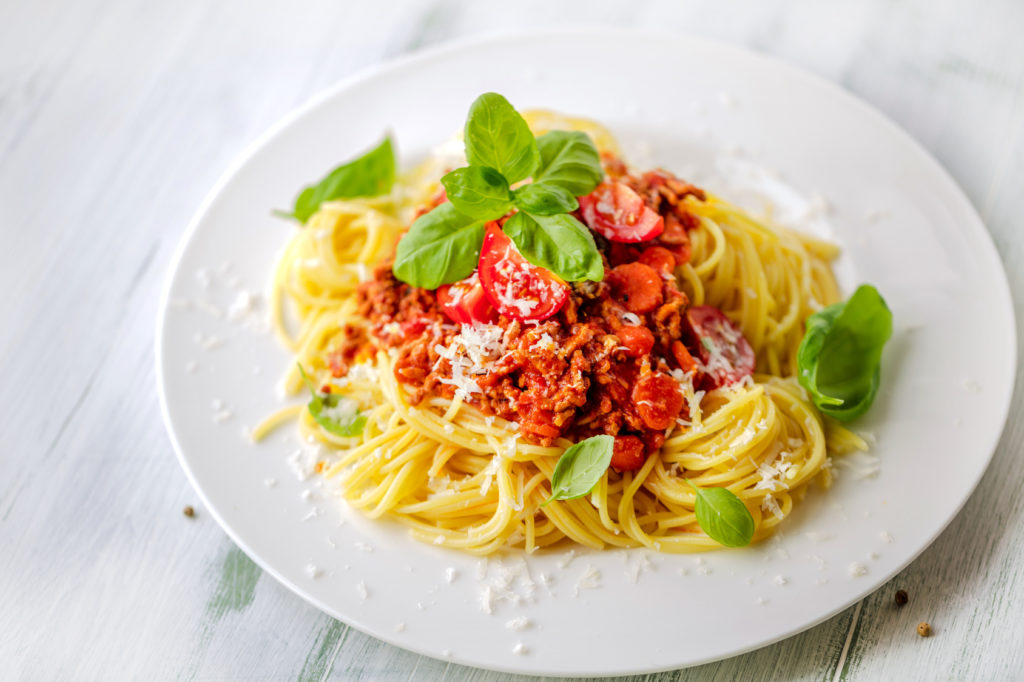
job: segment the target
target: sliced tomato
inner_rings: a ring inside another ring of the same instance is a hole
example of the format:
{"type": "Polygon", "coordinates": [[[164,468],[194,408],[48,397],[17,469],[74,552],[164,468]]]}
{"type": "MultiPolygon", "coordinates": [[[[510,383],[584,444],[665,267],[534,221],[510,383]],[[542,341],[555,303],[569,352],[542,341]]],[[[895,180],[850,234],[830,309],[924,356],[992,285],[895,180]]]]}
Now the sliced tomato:
{"type": "Polygon", "coordinates": [[[619,471],[633,471],[641,468],[646,460],[645,446],[642,440],[636,436],[628,435],[624,436],[616,436],[614,441],[613,450],[610,466],[619,471]]]}
{"type": "Polygon", "coordinates": [[[633,262],[617,266],[606,273],[605,281],[611,286],[613,298],[621,303],[631,312],[639,314],[645,314],[654,310],[663,303],[663,281],[660,274],[648,265],[638,262],[633,262]]]}
{"type": "Polygon", "coordinates": [[[582,216],[590,228],[612,241],[633,243],[647,241],[656,237],[664,231],[664,220],[657,212],[650,208],[636,192],[624,183],[614,182],[606,182],[599,185],[591,194],[579,198],[582,216]]]}
{"type": "Polygon", "coordinates": [[[661,372],[656,371],[639,378],[632,389],[631,397],[638,414],[648,428],[656,430],[663,430],[673,425],[683,405],[683,395],[677,382],[669,376],[661,372]]]}
{"type": "Polygon", "coordinates": [[[719,310],[711,306],[695,306],[687,309],[686,318],[693,335],[701,364],[699,368],[706,379],[706,383],[711,389],[733,384],[754,373],[756,361],[754,351],[739,329],[719,310]]]}
{"type": "Polygon", "coordinates": [[[626,354],[631,357],[638,358],[651,352],[654,344],[654,337],[652,332],[647,327],[628,325],[620,328],[615,334],[619,339],[622,346],[626,348],[626,354]]]}
{"type": "Polygon", "coordinates": [[[479,278],[487,297],[499,313],[523,321],[544,320],[557,313],[569,298],[569,286],[550,271],[530,264],[516,249],[511,239],[503,233],[495,222],[487,225],[479,262],[479,278]]]}
{"type": "Polygon", "coordinates": [[[474,272],[470,277],[449,285],[443,285],[437,289],[436,296],[442,310],[453,322],[466,324],[485,323],[492,323],[497,321],[498,316],[485,293],[479,279],[478,273],[474,272]]]}
{"type": "Polygon", "coordinates": [[[664,247],[660,246],[651,246],[646,248],[642,251],[637,259],[639,262],[649,266],[660,273],[670,275],[672,274],[677,264],[675,255],[671,251],[664,247]]]}

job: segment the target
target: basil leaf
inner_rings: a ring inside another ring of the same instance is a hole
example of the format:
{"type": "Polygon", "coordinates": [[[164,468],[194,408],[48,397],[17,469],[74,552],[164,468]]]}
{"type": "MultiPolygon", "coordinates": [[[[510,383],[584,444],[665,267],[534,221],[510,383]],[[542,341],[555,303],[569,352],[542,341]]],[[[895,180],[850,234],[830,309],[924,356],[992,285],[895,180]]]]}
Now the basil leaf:
{"type": "Polygon", "coordinates": [[[444,186],[448,199],[460,213],[477,219],[490,220],[499,218],[509,211],[512,205],[512,195],[507,181],[497,170],[484,166],[471,166],[454,170],[443,177],[441,181],[444,186]]]}
{"type": "Polygon", "coordinates": [[[579,204],[575,196],[563,187],[545,182],[534,182],[521,187],[514,192],[514,203],[520,209],[536,215],[551,215],[565,213],[576,210],[579,204]]]}
{"type": "Polygon", "coordinates": [[[892,315],[883,298],[872,285],[861,285],[847,301],[829,306],[808,317],[805,334],[797,351],[798,379],[821,412],[841,421],[850,421],[867,411],[875,399],[880,383],[881,352],[892,332],[892,315]]]}
{"type": "Polygon", "coordinates": [[[298,365],[301,375],[311,395],[311,399],[307,407],[314,420],[326,430],[333,434],[343,437],[351,437],[361,435],[367,420],[366,416],[360,414],[353,401],[338,395],[332,394],[323,395],[317,391],[301,365],[298,365]]]}
{"type": "Polygon", "coordinates": [[[510,185],[531,176],[538,166],[540,159],[537,143],[525,120],[504,97],[496,93],[485,93],[476,99],[470,108],[464,132],[466,156],[470,166],[487,166],[495,169],[503,175],[510,185]]]}
{"type": "Polygon", "coordinates": [[[505,223],[503,230],[514,242],[522,255],[533,264],[548,269],[566,281],[601,281],[604,276],[604,267],[601,255],[597,248],[591,231],[571,215],[565,214],[547,216],[533,215],[521,211],[516,213],[505,223]]]}
{"type": "Polygon", "coordinates": [[[318,400],[314,399],[309,403],[308,408],[315,421],[330,433],[343,437],[352,437],[361,435],[367,420],[366,416],[359,413],[358,409],[348,407],[347,403],[352,403],[351,399],[345,398],[331,394],[318,400]]]}
{"type": "Polygon", "coordinates": [[[296,200],[292,216],[304,223],[317,211],[323,202],[337,199],[370,196],[376,196],[390,192],[395,178],[395,159],[390,138],[386,137],[378,146],[356,159],[334,169],[318,183],[304,188],[296,200]]]}
{"type": "Polygon", "coordinates": [[[409,230],[398,243],[393,272],[398,279],[414,286],[430,289],[468,277],[477,266],[485,229],[486,221],[470,217],[458,212],[450,202],[445,202],[415,220],[409,230]]]}
{"type": "Polygon", "coordinates": [[[755,523],[746,505],[730,490],[718,487],[708,488],[700,488],[691,481],[686,480],[696,493],[695,512],[699,526],[710,538],[727,547],[742,547],[750,544],[755,530],[755,523]]]}
{"type": "Polygon", "coordinates": [[[588,135],[577,131],[550,131],[537,138],[537,143],[540,153],[540,166],[534,174],[534,181],[560,186],[575,196],[582,196],[591,193],[604,177],[604,171],[600,161],[599,153],[588,135]]]}
{"type": "Polygon", "coordinates": [[[551,496],[540,506],[544,506],[552,501],[576,499],[589,493],[604,474],[610,463],[613,451],[614,437],[606,435],[600,435],[583,440],[566,449],[557,462],[551,480],[551,496]]]}

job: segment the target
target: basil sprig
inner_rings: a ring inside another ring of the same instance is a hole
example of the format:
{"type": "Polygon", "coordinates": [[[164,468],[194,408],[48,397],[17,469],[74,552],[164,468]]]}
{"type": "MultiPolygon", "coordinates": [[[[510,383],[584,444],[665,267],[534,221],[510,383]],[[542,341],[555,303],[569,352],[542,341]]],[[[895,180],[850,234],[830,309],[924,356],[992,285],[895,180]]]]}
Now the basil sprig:
{"type": "Polygon", "coordinates": [[[334,169],[318,183],[304,188],[297,198],[292,213],[283,215],[295,218],[304,224],[316,211],[324,201],[347,198],[378,196],[390,192],[395,178],[395,158],[390,138],[386,137],[378,146],[361,156],[334,169]]]}
{"type": "Polygon", "coordinates": [[[579,132],[551,131],[535,139],[523,117],[498,93],[484,93],[471,105],[464,132],[466,153],[469,166],[449,172],[441,179],[449,200],[416,220],[399,243],[393,268],[396,278],[413,285],[431,289],[466,278],[476,268],[484,233],[483,222],[499,219],[516,208],[517,212],[504,228],[522,255],[533,264],[550,270],[565,281],[603,280],[603,262],[589,229],[568,213],[578,208],[577,197],[592,192],[604,175],[597,150],[588,136],[579,132]],[[531,177],[534,181],[512,190],[511,186],[531,177]]]}
{"type": "Polygon", "coordinates": [[[694,484],[691,480],[687,479],[687,483],[693,488],[696,494],[695,514],[700,527],[710,538],[727,547],[742,547],[750,544],[755,530],[755,524],[753,518],[745,504],[733,493],[728,489],[719,487],[701,488],[694,484]]]}
{"type": "Polygon", "coordinates": [[[325,395],[318,392],[301,365],[298,365],[299,371],[311,395],[311,399],[307,407],[314,420],[328,432],[341,437],[354,437],[362,434],[367,418],[356,409],[342,418],[330,414],[330,410],[337,407],[341,400],[350,400],[341,396],[331,393],[325,395]]]}
{"type": "Polygon", "coordinates": [[[815,404],[821,412],[841,421],[850,421],[860,416],[869,409],[875,398],[880,384],[880,370],[882,349],[892,333],[892,315],[883,298],[872,285],[861,285],[847,301],[831,305],[811,315],[806,322],[806,331],[798,350],[797,359],[799,383],[807,390],[815,404]]]}
{"type": "Polygon", "coordinates": [[[581,497],[589,493],[608,469],[613,454],[614,438],[606,434],[588,438],[573,445],[565,450],[556,464],[551,480],[551,495],[541,506],[556,500],[569,500],[581,497]]]}

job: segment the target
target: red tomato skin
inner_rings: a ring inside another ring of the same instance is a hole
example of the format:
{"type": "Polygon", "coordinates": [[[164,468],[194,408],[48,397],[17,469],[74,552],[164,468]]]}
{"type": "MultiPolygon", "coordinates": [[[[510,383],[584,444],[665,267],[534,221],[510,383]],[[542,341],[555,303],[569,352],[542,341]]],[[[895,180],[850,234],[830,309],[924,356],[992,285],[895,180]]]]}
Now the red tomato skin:
{"type": "Polygon", "coordinates": [[[663,303],[663,281],[659,273],[649,266],[638,262],[620,265],[607,272],[605,280],[611,286],[613,295],[618,300],[631,312],[638,314],[645,314],[654,310],[663,303]]]}
{"type": "Polygon", "coordinates": [[[409,338],[418,336],[432,324],[431,320],[425,316],[421,315],[404,321],[400,324],[400,328],[404,337],[409,338]]]}
{"type": "Polygon", "coordinates": [[[511,239],[505,235],[497,224],[492,222],[487,225],[479,262],[479,277],[485,293],[493,306],[501,314],[522,321],[544,320],[556,314],[569,299],[569,287],[550,271],[533,265],[517,252],[511,239]],[[532,301],[536,303],[525,310],[513,304],[515,300],[532,301]]]}
{"type": "Polygon", "coordinates": [[[756,364],[755,352],[743,335],[721,311],[711,306],[693,306],[687,310],[686,319],[695,340],[695,344],[702,365],[700,369],[707,387],[714,388],[733,384],[753,374],[756,364]],[[717,356],[706,346],[708,342],[718,351],[717,356]]]}
{"type": "Polygon", "coordinates": [[[673,425],[682,407],[684,398],[676,381],[662,372],[653,372],[639,378],[633,388],[631,395],[632,400],[640,417],[648,428],[655,430],[664,430],[673,425]]]}
{"type": "Polygon", "coordinates": [[[497,312],[491,304],[479,280],[478,274],[474,273],[471,277],[449,285],[443,285],[437,289],[436,296],[441,309],[453,322],[462,324],[491,323],[496,322],[498,317],[497,312]]]}
{"type": "Polygon", "coordinates": [[[626,348],[626,353],[629,357],[638,358],[650,353],[653,347],[655,339],[652,332],[645,327],[629,325],[631,326],[624,326],[616,332],[622,346],[626,348]]]}
{"type": "Polygon", "coordinates": [[[646,205],[641,197],[624,183],[612,182],[601,183],[591,194],[579,198],[580,210],[586,224],[592,229],[613,242],[635,243],[648,241],[656,237],[664,231],[664,220],[658,213],[646,205]]]}
{"type": "Polygon", "coordinates": [[[625,435],[627,436],[616,436],[614,441],[613,452],[610,466],[620,472],[640,469],[646,461],[645,446],[644,442],[637,436],[625,435]]]}
{"type": "Polygon", "coordinates": [[[677,264],[675,255],[667,248],[660,246],[651,246],[644,249],[639,256],[637,261],[649,266],[660,273],[672,274],[677,264]]]}

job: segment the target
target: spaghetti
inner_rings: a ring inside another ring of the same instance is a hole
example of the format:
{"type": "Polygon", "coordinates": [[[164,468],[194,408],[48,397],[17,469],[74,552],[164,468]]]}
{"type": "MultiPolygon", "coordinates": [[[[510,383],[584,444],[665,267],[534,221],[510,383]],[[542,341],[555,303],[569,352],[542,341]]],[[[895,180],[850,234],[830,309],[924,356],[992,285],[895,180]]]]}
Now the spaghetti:
{"type": "MultiPolygon", "coordinates": [[[[689,259],[675,270],[676,282],[692,306],[714,306],[740,330],[755,354],[758,373],[734,383],[699,390],[692,377],[675,370],[684,402],[677,420],[659,436],[660,445],[637,469],[618,471],[610,467],[587,496],[546,504],[557,459],[573,442],[565,431],[547,440],[524,436],[517,422],[495,413],[463,391],[419,391],[395,374],[398,353],[380,341],[332,375],[330,357],[355,331],[373,338],[360,288],[388,258],[417,210],[435,197],[442,168],[429,161],[401,180],[387,197],[327,202],[291,239],[274,272],[272,306],[275,331],[300,364],[333,393],[344,395],[362,408],[367,423],[360,436],[341,437],[322,427],[305,408],[287,408],[267,419],[253,434],[258,439],[280,424],[297,417],[302,434],[325,445],[323,473],[349,503],[371,518],[388,517],[407,525],[416,539],[483,555],[511,546],[529,552],[567,540],[593,548],[645,546],[663,552],[701,551],[721,547],[700,530],[695,514],[695,493],[687,479],[702,487],[726,487],[745,503],[756,522],[755,541],[767,537],[789,514],[814,480],[830,486],[829,456],[866,448],[864,440],[820,414],[793,377],[805,317],[840,297],[829,263],[838,253],[833,245],[754,219],[717,196],[685,196],[683,206],[696,220],[689,233],[689,259]],[[298,325],[288,324],[288,308],[296,314],[298,325]]],[[[598,125],[537,111],[525,115],[535,132],[566,127],[586,130],[604,152],[616,153],[613,137],[598,125]]],[[[284,378],[285,388],[294,393],[302,389],[297,367],[284,378]]]]}

